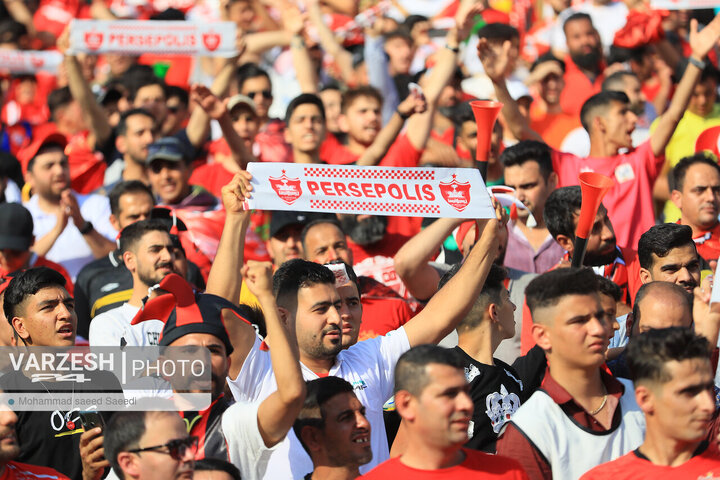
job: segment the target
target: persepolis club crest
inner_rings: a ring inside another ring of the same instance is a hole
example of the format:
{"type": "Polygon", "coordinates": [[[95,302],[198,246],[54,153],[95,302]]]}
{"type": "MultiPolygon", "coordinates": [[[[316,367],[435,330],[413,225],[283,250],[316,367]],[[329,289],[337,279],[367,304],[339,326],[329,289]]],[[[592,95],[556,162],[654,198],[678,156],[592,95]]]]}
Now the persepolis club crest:
{"type": "Polygon", "coordinates": [[[211,31],[212,32],[202,33],[202,39],[203,43],[207,50],[212,51],[216,50],[220,44],[221,38],[219,34],[211,31]]]}
{"type": "Polygon", "coordinates": [[[280,178],[273,177],[269,177],[269,180],[273,189],[282,201],[289,205],[293,204],[302,194],[300,178],[287,178],[285,170],[282,170],[282,174],[280,178]]]}
{"type": "Polygon", "coordinates": [[[85,32],[84,39],[85,43],[89,49],[94,50],[99,49],[102,44],[103,40],[103,33],[94,30],[89,32],[85,32]]]}
{"type": "Polygon", "coordinates": [[[451,182],[439,182],[439,188],[443,199],[452,207],[458,211],[461,212],[470,204],[470,183],[466,182],[462,183],[457,181],[455,173],[454,175],[453,173],[451,182]]]}

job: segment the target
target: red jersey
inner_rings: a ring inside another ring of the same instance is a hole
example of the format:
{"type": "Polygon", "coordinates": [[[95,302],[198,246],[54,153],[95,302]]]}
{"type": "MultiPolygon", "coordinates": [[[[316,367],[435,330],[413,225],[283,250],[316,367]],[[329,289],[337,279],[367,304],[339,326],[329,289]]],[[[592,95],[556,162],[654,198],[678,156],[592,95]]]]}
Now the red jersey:
{"type": "Polygon", "coordinates": [[[194,170],[190,178],[190,183],[193,184],[201,185],[216,197],[221,198],[222,192],[222,187],[228,184],[233,179],[234,174],[226,169],[222,163],[204,164],[194,170]]]}
{"type": "Polygon", "coordinates": [[[358,277],[361,293],[361,301],[363,312],[358,341],[383,335],[398,328],[408,322],[412,316],[412,311],[406,300],[401,297],[392,289],[378,282],[372,278],[361,276],[358,277]]]}
{"type": "MultiPolygon", "coordinates": [[[[399,135],[386,154],[379,162],[377,166],[410,167],[417,167],[423,150],[416,150],[405,134],[399,135]]],[[[319,156],[322,161],[329,164],[340,164],[342,165],[354,163],[358,160],[359,156],[351,152],[344,146],[340,143],[334,135],[328,133],[320,149],[319,156]]]]}
{"type": "MultiPolygon", "coordinates": [[[[564,60],[566,66],[566,70],[564,76],[565,86],[561,94],[560,104],[563,111],[573,115],[579,115],[584,102],[593,95],[600,92],[602,84],[605,78],[601,72],[592,82],[579,68],[567,54],[564,60]]],[[[604,70],[604,64],[600,70],[604,70]]]]}
{"type": "Polygon", "coordinates": [[[654,206],[652,195],[653,186],[665,161],[664,155],[655,156],[648,140],[629,152],[608,157],[590,157],[582,158],[573,154],[560,152],[556,150],[552,151],[553,168],[558,175],[558,187],[579,185],[578,175],[582,172],[593,171],[611,178],[616,182],[601,201],[607,210],[615,231],[618,245],[635,250],[641,235],[655,224],[654,206]]]}
{"type": "Polygon", "coordinates": [[[390,480],[405,479],[425,480],[444,479],[480,480],[505,479],[523,480],[528,478],[521,466],[514,459],[497,455],[491,455],[483,452],[462,448],[466,458],[458,465],[447,468],[435,470],[421,470],[404,465],[401,461],[401,457],[393,458],[382,463],[362,477],[371,480],[379,480],[386,479],[390,480]]]}
{"type": "MultiPolygon", "coordinates": [[[[39,267],[43,266],[54,270],[62,275],[66,281],[65,288],[71,296],[74,294],[74,286],[71,278],[66,269],[60,264],[53,262],[42,256],[38,256],[32,253],[27,268],[39,267]]],[[[0,278],[14,272],[8,272],[3,269],[0,269],[0,278]]]]}
{"type": "Polygon", "coordinates": [[[598,466],[589,471],[581,477],[581,480],[607,479],[620,480],[640,479],[663,480],[688,479],[709,479],[720,478],[720,455],[715,447],[709,446],[700,454],[693,457],[683,464],[675,467],[655,465],[637,450],[630,452],[615,460],[598,466]]]}
{"type": "Polygon", "coordinates": [[[69,477],[65,476],[54,469],[47,467],[31,465],[12,461],[5,464],[5,469],[2,475],[0,475],[0,480],[38,480],[42,479],[47,480],[69,480],[69,477]]]}
{"type": "Polygon", "coordinates": [[[711,230],[706,232],[703,232],[699,235],[693,238],[699,255],[708,262],[718,260],[720,257],[720,223],[711,230]]]}

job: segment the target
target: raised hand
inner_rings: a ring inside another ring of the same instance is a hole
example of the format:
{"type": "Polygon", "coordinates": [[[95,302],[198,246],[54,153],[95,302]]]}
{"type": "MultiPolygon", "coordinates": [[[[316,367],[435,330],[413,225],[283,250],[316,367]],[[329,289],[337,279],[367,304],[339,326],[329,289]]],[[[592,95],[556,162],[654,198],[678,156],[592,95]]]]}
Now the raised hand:
{"type": "Polygon", "coordinates": [[[111,466],[104,456],[103,439],[103,433],[101,428],[97,427],[83,433],[80,438],[80,446],[79,446],[82,465],[82,470],[83,480],[99,480],[103,475],[105,468],[111,466]]]}
{"type": "Polygon", "coordinates": [[[272,262],[261,262],[250,260],[249,259],[241,271],[243,281],[253,294],[258,298],[264,295],[272,295],[272,262]]]}
{"type": "Polygon", "coordinates": [[[415,92],[411,92],[397,107],[398,112],[404,117],[407,117],[414,114],[426,112],[427,106],[427,102],[423,94],[415,92]]]}
{"type": "Polygon", "coordinates": [[[692,55],[696,56],[698,60],[702,60],[717,43],[720,38],[720,14],[718,14],[711,22],[700,31],[698,33],[698,23],[696,19],[691,19],[689,41],[691,47],[692,55]]]}
{"type": "Polygon", "coordinates": [[[223,204],[227,213],[232,214],[246,212],[244,205],[244,201],[252,197],[251,192],[253,188],[251,184],[252,175],[248,171],[240,170],[228,184],[222,187],[221,194],[223,204]]]}
{"type": "Polygon", "coordinates": [[[226,104],[211,92],[209,88],[199,84],[195,84],[191,86],[190,99],[198,104],[207,114],[211,119],[218,120],[227,112],[226,104]]]}
{"type": "Polygon", "coordinates": [[[60,208],[65,210],[66,215],[72,218],[76,227],[80,227],[86,222],[82,215],[76,198],[69,188],[61,193],[60,208]]]}
{"type": "Polygon", "coordinates": [[[499,49],[491,46],[486,38],[481,38],[478,43],[478,56],[483,65],[486,75],[494,82],[499,83],[504,81],[506,71],[511,62],[511,54],[512,44],[510,40],[506,40],[499,49]]]}
{"type": "Polygon", "coordinates": [[[467,3],[461,2],[461,6],[459,8],[455,18],[457,27],[457,39],[459,43],[467,39],[474,24],[475,15],[481,14],[485,7],[482,3],[467,3]]]}

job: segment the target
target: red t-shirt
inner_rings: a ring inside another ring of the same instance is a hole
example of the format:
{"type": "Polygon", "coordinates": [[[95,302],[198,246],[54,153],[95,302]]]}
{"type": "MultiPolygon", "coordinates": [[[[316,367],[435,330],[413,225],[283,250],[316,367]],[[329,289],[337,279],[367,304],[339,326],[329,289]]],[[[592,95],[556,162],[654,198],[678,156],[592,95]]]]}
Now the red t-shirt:
{"type": "Polygon", "coordinates": [[[636,250],[638,241],[641,235],[655,224],[654,208],[652,194],[653,186],[660,172],[664,162],[664,155],[654,156],[649,140],[630,152],[609,157],[590,157],[582,158],[572,154],[552,150],[553,166],[559,177],[558,187],[579,185],[578,175],[582,172],[591,171],[602,174],[614,179],[615,184],[607,193],[602,201],[613,224],[618,245],[636,250]]]}
{"type": "Polygon", "coordinates": [[[401,457],[393,458],[382,463],[362,477],[369,480],[428,479],[460,479],[464,480],[481,479],[485,480],[496,479],[512,479],[519,480],[528,479],[527,475],[521,467],[514,459],[463,448],[466,458],[461,464],[448,468],[433,470],[420,470],[404,465],[401,461],[401,457]]]}
{"type": "Polygon", "coordinates": [[[6,464],[4,472],[0,477],[0,480],[37,480],[41,479],[52,480],[70,480],[68,477],[49,467],[31,465],[12,461],[6,464]]]}
{"type": "Polygon", "coordinates": [[[718,224],[710,231],[701,233],[701,234],[693,238],[699,255],[708,262],[718,260],[720,257],[720,224],[718,224]]]}
{"type": "Polygon", "coordinates": [[[674,467],[655,465],[636,451],[630,452],[615,460],[598,466],[583,475],[580,480],[608,479],[619,480],[634,480],[641,479],[664,480],[689,479],[706,479],[720,478],[720,455],[715,447],[711,445],[701,454],[695,456],[680,466],[674,467]]]}
{"type": "Polygon", "coordinates": [[[31,263],[30,267],[38,267],[42,266],[47,267],[58,272],[64,277],[66,281],[65,288],[70,295],[74,295],[74,286],[70,276],[65,268],[61,265],[57,263],[53,262],[42,256],[36,256],[35,261],[31,263]]]}
{"type": "Polygon", "coordinates": [[[572,115],[579,115],[584,102],[593,95],[601,91],[601,87],[605,77],[602,73],[595,78],[593,82],[584,74],[568,55],[564,60],[566,66],[566,70],[564,76],[565,86],[561,94],[560,102],[562,110],[572,115]]]}
{"type": "MultiPolygon", "coordinates": [[[[417,167],[423,150],[416,150],[405,134],[399,135],[386,154],[379,162],[377,166],[408,167],[417,167]]],[[[321,160],[326,163],[336,165],[342,165],[354,163],[358,160],[359,156],[351,152],[344,146],[340,143],[334,135],[328,133],[320,149],[319,155],[321,160]]]]}
{"type": "Polygon", "coordinates": [[[398,328],[408,322],[412,316],[412,311],[406,300],[399,296],[395,291],[371,278],[361,276],[359,279],[361,291],[361,300],[363,311],[359,337],[359,341],[383,335],[398,328]]]}
{"type": "Polygon", "coordinates": [[[233,178],[234,174],[226,169],[221,162],[203,165],[195,169],[192,174],[190,179],[190,183],[202,186],[216,197],[220,198],[222,194],[221,190],[223,186],[228,184],[233,178]]]}

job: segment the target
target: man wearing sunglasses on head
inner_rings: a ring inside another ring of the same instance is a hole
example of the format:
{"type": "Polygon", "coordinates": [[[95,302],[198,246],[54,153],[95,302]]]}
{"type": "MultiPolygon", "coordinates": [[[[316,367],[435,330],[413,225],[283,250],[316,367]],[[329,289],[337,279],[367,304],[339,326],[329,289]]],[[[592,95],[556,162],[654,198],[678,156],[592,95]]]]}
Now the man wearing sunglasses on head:
{"type": "Polygon", "coordinates": [[[193,479],[194,457],[198,447],[198,438],[188,436],[183,419],[175,412],[155,411],[153,412],[123,412],[115,415],[108,425],[104,439],[104,452],[112,467],[115,474],[122,480],[129,479],[143,480],[148,479],[158,480],[193,479]]]}

